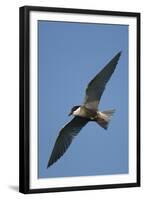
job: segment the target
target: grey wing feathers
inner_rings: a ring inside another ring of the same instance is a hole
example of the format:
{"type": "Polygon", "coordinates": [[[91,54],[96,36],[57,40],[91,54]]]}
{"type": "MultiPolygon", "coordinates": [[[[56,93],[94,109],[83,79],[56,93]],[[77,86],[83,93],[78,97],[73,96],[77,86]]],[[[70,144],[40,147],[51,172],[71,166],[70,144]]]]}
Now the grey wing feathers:
{"type": "Polygon", "coordinates": [[[80,131],[88,122],[88,119],[80,117],[75,117],[67,124],[66,124],[64,128],[62,128],[56,141],[51,155],[48,164],[47,168],[48,167],[58,160],[66,151],[70,145],[73,139],[80,131]]]}
{"type": "Polygon", "coordinates": [[[100,71],[88,85],[86,91],[86,95],[85,99],[84,104],[87,108],[93,109],[97,109],[100,99],[104,91],[106,85],[109,80],[115,69],[121,54],[121,52],[119,52],[104,68],[100,71]]]}

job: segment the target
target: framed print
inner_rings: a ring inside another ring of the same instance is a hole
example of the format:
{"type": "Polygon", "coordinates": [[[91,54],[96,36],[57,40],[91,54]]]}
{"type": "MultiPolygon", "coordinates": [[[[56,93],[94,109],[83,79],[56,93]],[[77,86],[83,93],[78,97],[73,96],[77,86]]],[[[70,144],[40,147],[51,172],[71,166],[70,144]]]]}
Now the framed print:
{"type": "Polygon", "coordinates": [[[76,9],[41,7],[25,6],[20,8],[20,158],[20,192],[27,193],[49,192],[83,190],[112,188],[133,187],[140,186],[140,13],[111,11],[88,10],[76,9]]]}

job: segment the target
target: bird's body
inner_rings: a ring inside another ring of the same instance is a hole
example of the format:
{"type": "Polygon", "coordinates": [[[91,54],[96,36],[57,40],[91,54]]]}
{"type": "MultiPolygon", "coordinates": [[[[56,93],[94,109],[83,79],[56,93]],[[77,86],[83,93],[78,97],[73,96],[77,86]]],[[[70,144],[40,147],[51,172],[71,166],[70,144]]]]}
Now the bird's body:
{"type": "Polygon", "coordinates": [[[108,127],[110,120],[112,116],[115,111],[114,109],[100,112],[98,107],[101,97],[105,89],[106,85],[114,71],[116,67],[118,61],[121,54],[121,51],[91,80],[86,89],[86,93],[85,97],[84,102],[82,105],[76,106],[73,107],[69,115],[73,115],[75,117],[61,129],[56,141],[50,158],[48,163],[48,167],[58,160],[66,151],[71,143],[73,139],[87,123],[91,121],[96,122],[103,128],[106,130],[108,127]]]}
{"type": "Polygon", "coordinates": [[[97,116],[97,110],[95,110],[89,109],[84,106],[79,106],[73,113],[74,116],[84,117],[93,120],[91,119],[95,119],[97,116]]]}
{"type": "Polygon", "coordinates": [[[108,124],[112,115],[113,114],[115,110],[113,109],[114,110],[105,111],[101,112],[95,109],[90,109],[84,106],[79,106],[73,113],[74,116],[78,116],[81,117],[88,119],[88,121],[94,121],[98,123],[102,128],[106,129],[108,128],[108,124]]]}

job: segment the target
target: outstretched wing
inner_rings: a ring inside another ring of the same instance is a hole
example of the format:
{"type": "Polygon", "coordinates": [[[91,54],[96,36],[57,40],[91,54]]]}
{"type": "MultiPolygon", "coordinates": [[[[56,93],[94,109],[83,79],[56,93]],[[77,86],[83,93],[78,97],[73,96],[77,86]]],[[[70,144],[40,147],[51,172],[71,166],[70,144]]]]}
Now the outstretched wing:
{"type": "Polygon", "coordinates": [[[98,107],[99,102],[102,95],[105,89],[105,87],[110,78],[113,73],[115,69],[121,54],[121,52],[119,52],[99,73],[95,76],[93,80],[91,80],[86,89],[86,94],[84,104],[87,108],[92,109],[97,109],[98,107]]]}
{"type": "Polygon", "coordinates": [[[62,128],[56,141],[51,155],[48,164],[47,168],[48,167],[58,160],[66,151],[70,145],[73,139],[80,131],[88,122],[89,120],[85,118],[80,117],[76,116],[78,117],[75,117],[67,124],[62,128]]]}

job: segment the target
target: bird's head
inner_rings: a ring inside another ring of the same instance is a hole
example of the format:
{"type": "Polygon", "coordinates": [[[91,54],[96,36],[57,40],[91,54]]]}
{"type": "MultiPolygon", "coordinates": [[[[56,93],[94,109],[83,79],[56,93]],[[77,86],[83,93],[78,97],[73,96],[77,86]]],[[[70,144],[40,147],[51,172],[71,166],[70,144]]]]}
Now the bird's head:
{"type": "Polygon", "coordinates": [[[70,116],[71,116],[75,110],[76,110],[81,106],[76,106],[72,107],[72,108],[69,114],[67,115],[70,116]]]}

